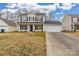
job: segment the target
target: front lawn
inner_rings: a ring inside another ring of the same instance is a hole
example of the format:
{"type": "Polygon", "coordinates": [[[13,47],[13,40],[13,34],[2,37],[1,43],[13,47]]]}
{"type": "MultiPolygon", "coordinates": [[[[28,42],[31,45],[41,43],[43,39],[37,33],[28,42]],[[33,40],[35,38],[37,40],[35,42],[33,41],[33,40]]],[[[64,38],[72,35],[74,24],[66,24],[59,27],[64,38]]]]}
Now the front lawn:
{"type": "Polygon", "coordinates": [[[16,32],[14,33],[0,33],[0,55],[6,55],[4,56],[9,55],[13,56],[11,55],[19,56],[27,56],[31,55],[34,56],[32,55],[37,56],[35,55],[39,56],[42,55],[46,55],[46,46],[45,37],[45,33],[43,32],[16,32]]]}

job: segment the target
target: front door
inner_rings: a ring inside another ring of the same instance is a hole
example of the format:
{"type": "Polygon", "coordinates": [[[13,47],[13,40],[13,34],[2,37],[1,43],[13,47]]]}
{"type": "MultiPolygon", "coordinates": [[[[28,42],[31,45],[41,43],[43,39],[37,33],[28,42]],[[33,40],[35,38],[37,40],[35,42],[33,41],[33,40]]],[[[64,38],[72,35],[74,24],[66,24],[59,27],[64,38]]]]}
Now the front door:
{"type": "Polygon", "coordinates": [[[33,25],[30,25],[30,31],[33,31],[33,25]]]}

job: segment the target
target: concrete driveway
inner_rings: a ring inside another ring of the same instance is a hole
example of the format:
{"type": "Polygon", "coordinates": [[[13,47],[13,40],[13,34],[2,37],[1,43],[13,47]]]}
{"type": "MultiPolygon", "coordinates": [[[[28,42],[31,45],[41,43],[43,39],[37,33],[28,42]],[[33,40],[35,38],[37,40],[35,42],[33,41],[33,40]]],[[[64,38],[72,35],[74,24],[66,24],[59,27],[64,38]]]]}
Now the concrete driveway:
{"type": "Polygon", "coordinates": [[[79,38],[70,36],[66,34],[60,33],[55,33],[47,32],[46,35],[46,39],[47,51],[47,55],[50,56],[78,56],[79,54],[79,38]]]}

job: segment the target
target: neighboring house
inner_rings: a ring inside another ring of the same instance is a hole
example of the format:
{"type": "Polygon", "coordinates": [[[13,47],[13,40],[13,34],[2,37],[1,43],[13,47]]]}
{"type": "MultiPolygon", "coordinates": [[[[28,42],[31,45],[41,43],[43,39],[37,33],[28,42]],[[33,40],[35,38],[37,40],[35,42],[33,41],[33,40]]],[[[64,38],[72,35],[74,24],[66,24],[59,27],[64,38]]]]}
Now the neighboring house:
{"type": "Polygon", "coordinates": [[[65,31],[79,31],[79,15],[64,15],[64,18],[62,20],[62,30],[65,31]]]}
{"type": "Polygon", "coordinates": [[[16,23],[15,23],[12,21],[0,18],[0,32],[9,32],[16,31],[17,30],[17,26],[16,23]]]}
{"type": "Polygon", "coordinates": [[[31,13],[21,14],[17,17],[19,17],[19,21],[17,22],[18,26],[17,26],[19,31],[36,31],[34,32],[39,31],[53,32],[60,32],[62,29],[61,23],[58,21],[50,21],[50,20],[49,18],[47,22],[46,18],[47,18],[44,13],[35,13],[29,12],[31,13]]]}

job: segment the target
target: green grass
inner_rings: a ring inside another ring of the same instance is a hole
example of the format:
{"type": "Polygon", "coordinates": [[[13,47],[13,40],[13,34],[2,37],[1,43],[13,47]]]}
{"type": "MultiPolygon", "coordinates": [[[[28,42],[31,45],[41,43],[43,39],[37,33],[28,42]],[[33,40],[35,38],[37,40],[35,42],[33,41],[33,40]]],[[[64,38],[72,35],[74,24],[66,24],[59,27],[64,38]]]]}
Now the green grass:
{"type": "Polygon", "coordinates": [[[30,55],[35,56],[41,56],[44,55],[42,56],[46,55],[46,46],[45,37],[45,33],[43,32],[20,32],[22,33],[18,32],[13,32],[15,33],[0,33],[0,55],[4,55],[17,56],[32,56],[30,55]]]}

